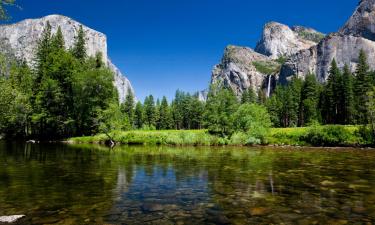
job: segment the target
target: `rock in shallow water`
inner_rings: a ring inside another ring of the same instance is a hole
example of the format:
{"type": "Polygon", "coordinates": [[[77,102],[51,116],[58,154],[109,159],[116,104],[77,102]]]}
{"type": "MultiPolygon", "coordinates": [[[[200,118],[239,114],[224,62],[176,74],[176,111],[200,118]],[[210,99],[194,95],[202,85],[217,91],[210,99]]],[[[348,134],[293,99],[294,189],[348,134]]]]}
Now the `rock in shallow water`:
{"type": "Polygon", "coordinates": [[[8,224],[14,223],[25,217],[25,215],[12,215],[10,216],[0,216],[0,224],[5,223],[10,223],[8,224]]]}

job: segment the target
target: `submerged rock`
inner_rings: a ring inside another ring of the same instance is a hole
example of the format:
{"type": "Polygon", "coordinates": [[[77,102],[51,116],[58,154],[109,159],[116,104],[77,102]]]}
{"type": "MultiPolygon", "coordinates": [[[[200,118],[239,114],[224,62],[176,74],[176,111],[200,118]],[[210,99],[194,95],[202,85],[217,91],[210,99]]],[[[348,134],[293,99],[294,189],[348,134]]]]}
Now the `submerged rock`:
{"type": "Polygon", "coordinates": [[[143,211],[148,212],[152,212],[163,211],[164,209],[164,207],[160,204],[149,203],[145,203],[144,205],[143,203],[142,209],[143,211]]]}
{"type": "Polygon", "coordinates": [[[0,224],[10,224],[18,222],[19,220],[25,217],[25,215],[13,215],[9,216],[0,216],[0,224]]]}

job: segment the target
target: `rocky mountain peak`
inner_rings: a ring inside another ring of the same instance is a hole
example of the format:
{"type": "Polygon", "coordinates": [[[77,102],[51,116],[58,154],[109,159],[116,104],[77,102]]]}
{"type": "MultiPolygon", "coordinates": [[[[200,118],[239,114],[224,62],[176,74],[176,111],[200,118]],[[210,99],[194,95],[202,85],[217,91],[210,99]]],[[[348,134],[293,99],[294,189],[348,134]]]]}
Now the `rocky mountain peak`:
{"type": "Polygon", "coordinates": [[[324,35],[312,29],[299,26],[295,26],[293,29],[288,26],[277,22],[268,22],[264,27],[261,40],[258,43],[255,49],[255,51],[264,55],[270,56],[272,59],[276,59],[280,57],[289,56],[301,50],[307,49],[315,45],[319,42],[319,38],[322,39],[324,35]]]}
{"type": "Polygon", "coordinates": [[[341,28],[340,33],[347,35],[351,35],[364,37],[364,38],[375,41],[375,0],[361,0],[358,6],[353,14],[343,27],[341,28]]]}
{"type": "Polygon", "coordinates": [[[115,81],[114,83],[119,93],[120,101],[124,101],[129,89],[132,93],[135,93],[129,81],[111,61],[109,58],[107,50],[107,37],[102,33],[94,30],[68,17],[60,15],[51,15],[36,19],[27,19],[14,24],[4,25],[0,25],[0,43],[7,48],[0,51],[6,51],[6,54],[12,53],[16,58],[24,60],[31,65],[32,65],[38,41],[41,37],[44,29],[48,21],[50,24],[52,29],[52,33],[55,33],[60,26],[65,40],[66,47],[69,48],[73,46],[76,35],[77,36],[80,26],[82,26],[86,36],[86,42],[87,54],[90,56],[95,56],[97,52],[101,52],[103,56],[103,60],[115,74],[115,81]]]}
{"type": "Polygon", "coordinates": [[[211,82],[216,83],[218,82],[223,85],[232,88],[237,96],[241,96],[244,91],[250,88],[257,91],[265,86],[264,80],[274,74],[274,70],[277,70],[278,64],[269,57],[256,52],[252,48],[229,45],[225,50],[221,63],[214,67],[212,74],[211,82]]]}

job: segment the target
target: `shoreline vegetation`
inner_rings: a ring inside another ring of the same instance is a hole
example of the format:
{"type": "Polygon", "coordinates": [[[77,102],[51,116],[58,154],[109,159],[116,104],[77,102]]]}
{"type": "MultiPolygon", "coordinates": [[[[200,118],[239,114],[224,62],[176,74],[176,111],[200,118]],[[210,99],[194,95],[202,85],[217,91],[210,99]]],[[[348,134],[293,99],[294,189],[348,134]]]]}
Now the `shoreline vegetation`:
{"type": "MultiPolygon", "coordinates": [[[[221,137],[211,134],[206,130],[147,130],[125,131],[114,131],[109,134],[118,145],[147,145],[151,146],[156,145],[183,146],[274,146],[316,147],[366,147],[371,146],[371,142],[365,139],[363,132],[368,128],[357,126],[325,125],[327,126],[295,127],[297,128],[271,128],[260,142],[251,142],[251,138],[242,133],[235,134],[230,137],[221,137]]],[[[75,144],[106,144],[110,140],[107,134],[100,134],[93,136],[68,138],[64,143],[75,144]]]]}

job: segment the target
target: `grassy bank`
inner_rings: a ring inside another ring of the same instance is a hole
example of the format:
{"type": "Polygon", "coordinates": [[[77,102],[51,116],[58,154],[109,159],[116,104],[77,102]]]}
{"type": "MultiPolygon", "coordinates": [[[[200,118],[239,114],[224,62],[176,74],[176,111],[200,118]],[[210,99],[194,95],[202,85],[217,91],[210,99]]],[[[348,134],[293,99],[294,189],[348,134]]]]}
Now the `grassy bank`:
{"type": "Polygon", "coordinates": [[[325,126],[304,127],[300,128],[275,128],[271,129],[270,133],[266,138],[268,144],[279,145],[287,145],[310,146],[326,146],[330,147],[343,146],[360,146],[369,145],[368,141],[364,139],[362,134],[360,126],[350,126],[330,125],[325,126]]]}
{"type": "MultiPolygon", "coordinates": [[[[112,136],[115,141],[122,144],[135,145],[200,145],[204,146],[217,145],[224,145],[228,144],[227,139],[211,135],[205,130],[166,130],[164,131],[119,131],[111,133],[112,136]]],[[[69,139],[70,142],[79,143],[105,143],[108,139],[107,135],[101,134],[96,136],[88,137],[78,137],[69,139]]]]}
{"type": "MultiPolygon", "coordinates": [[[[340,146],[361,146],[370,144],[362,137],[359,126],[314,126],[314,127],[292,128],[272,128],[264,139],[262,144],[269,145],[284,145],[307,146],[327,146],[331,147],[340,146]]],[[[181,146],[185,145],[194,146],[208,146],[231,145],[246,145],[249,138],[244,138],[240,139],[235,134],[231,139],[227,138],[223,138],[209,134],[206,130],[168,130],[164,131],[118,131],[111,133],[115,141],[121,144],[130,145],[170,145],[181,146]]],[[[78,137],[67,140],[72,143],[105,143],[108,139],[107,135],[101,134],[96,136],[84,137],[78,137]]]]}

